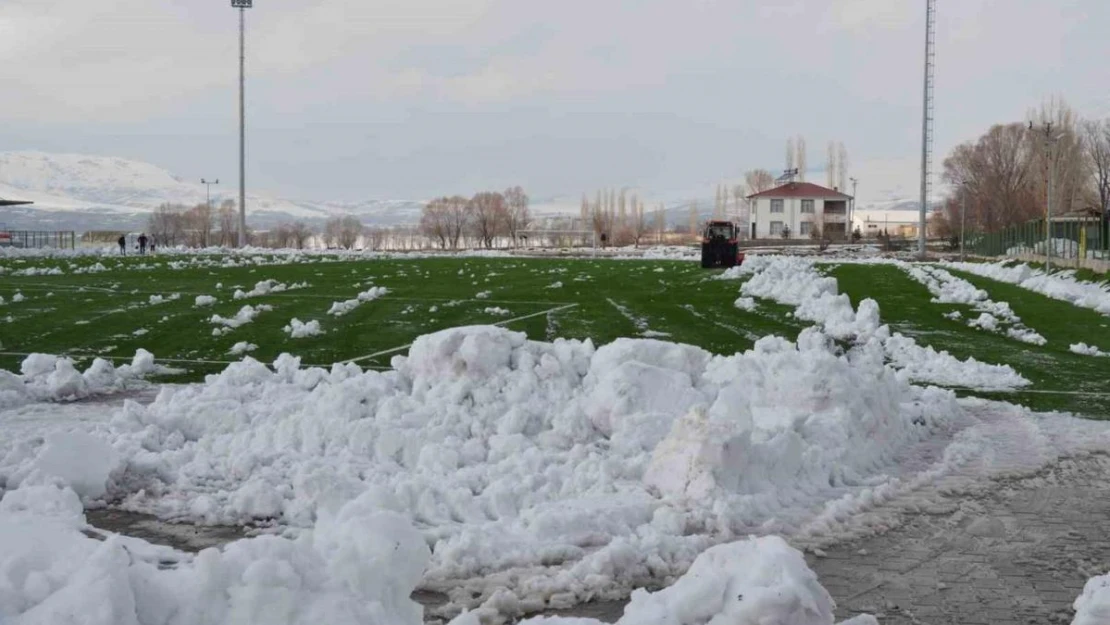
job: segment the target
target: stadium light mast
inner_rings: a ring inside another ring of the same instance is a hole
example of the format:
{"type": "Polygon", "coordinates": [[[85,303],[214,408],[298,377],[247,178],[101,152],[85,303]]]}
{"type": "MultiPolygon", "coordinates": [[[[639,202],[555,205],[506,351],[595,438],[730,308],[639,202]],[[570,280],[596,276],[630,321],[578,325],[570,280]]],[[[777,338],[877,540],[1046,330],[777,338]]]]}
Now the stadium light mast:
{"type": "Polygon", "coordinates": [[[253,0],[231,0],[231,7],[239,9],[239,101],[240,135],[239,163],[240,175],[239,220],[238,247],[243,248],[246,244],[246,215],[245,168],[245,10],[253,7],[253,0]]]}
{"type": "Polygon", "coordinates": [[[851,240],[852,231],[853,233],[854,218],[856,210],[856,202],[857,188],[859,180],[852,176],[849,180],[852,185],[852,197],[849,212],[846,239],[851,240]]]}
{"type": "Polygon", "coordinates": [[[935,46],[936,0],[926,0],[926,28],[923,106],[921,185],[919,232],[919,256],[923,261],[926,257],[926,238],[928,199],[930,188],[930,173],[933,142],[935,67],[935,46]]]}

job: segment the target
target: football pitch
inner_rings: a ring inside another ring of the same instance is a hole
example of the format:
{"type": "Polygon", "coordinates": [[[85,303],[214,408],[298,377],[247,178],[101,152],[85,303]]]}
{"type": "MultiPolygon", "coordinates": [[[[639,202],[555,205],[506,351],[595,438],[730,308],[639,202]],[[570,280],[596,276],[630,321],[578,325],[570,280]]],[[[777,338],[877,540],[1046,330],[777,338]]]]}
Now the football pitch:
{"type": "MultiPolygon", "coordinates": [[[[30,352],[66,355],[85,366],[95,357],[126,363],[140,347],[154,353],[159,363],[179,371],[162,379],[175,382],[198,381],[247,355],[266,363],[287,352],[300,358],[303,366],[331,366],[338,362],[385,370],[418,336],[456,326],[494,324],[525,333],[533,340],[591,339],[597,346],[621,338],[655,338],[696,345],[717,354],[729,354],[749,349],[763,336],[777,335],[792,339],[810,323],[794,318],[792,307],[761,299],[751,311],[735,307],[740,283],[684,261],[448,257],[388,259],[318,255],[213,255],[188,256],[33,258],[0,259],[0,368],[15,371],[30,352]],[[292,338],[292,320],[319,323],[319,332],[292,338]],[[374,287],[385,287],[385,295],[365,296],[374,287]]],[[[824,267],[855,304],[867,296],[879,302],[883,322],[919,342],[959,357],[1012,366],[1034,384],[1016,393],[974,394],[1020,403],[1041,410],[1065,410],[1092,416],[1106,415],[1109,359],[1073,354],[1068,346],[1081,341],[1110,352],[1109,317],[1002,282],[957,274],[1009,306],[1048,343],[1037,346],[978,330],[944,315],[958,310],[974,317],[967,305],[933,303],[928,290],[895,266],[844,264],[824,267]]]]}

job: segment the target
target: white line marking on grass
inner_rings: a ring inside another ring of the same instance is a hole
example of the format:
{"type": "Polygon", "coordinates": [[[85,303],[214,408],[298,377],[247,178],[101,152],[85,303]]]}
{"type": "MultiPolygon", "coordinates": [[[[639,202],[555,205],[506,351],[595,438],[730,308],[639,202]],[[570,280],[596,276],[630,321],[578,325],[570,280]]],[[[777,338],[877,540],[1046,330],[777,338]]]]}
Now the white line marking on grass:
{"type": "MultiPolygon", "coordinates": [[[[571,303],[546,310],[501,321],[490,325],[499,326],[504,326],[508,324],[537,317],[551,314],[578,307],[578,303],[571,303]]],[[[343,361],[339,364],[355,363],[402,351],[411,347],[411,343],[401,346],[381,351],[371,354],[343,361]]]]}
{"type": "MultiPolygon", "coordinates": [[[[153,361],[158,362],[193,364],[203,364],[226,365],[235,364],[242,361],[167,358],[155,357],[153,361]]],[[[58,355],[60,356],[78,358],[101,358],[105,360],[130,362],[134,357],[101,355],[93,353],[70,352],[58,355]]],[[[32,353],[0,351],[0,356],[28,357],[32,353]]],[[[302,363],[302,367],[328,368],[335,364],[346,364],[344,363],[318,364],[302,363]]],[[[368,369],[387,370],[392,368],[387,366],[368,365],[361,368],[368,369]]]]}

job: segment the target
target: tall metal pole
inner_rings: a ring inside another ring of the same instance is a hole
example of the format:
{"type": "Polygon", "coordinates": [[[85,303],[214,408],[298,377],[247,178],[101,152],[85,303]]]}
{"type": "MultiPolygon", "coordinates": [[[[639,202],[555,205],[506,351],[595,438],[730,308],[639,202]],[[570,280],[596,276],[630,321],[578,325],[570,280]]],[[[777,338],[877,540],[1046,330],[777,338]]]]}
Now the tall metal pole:
{"type": "Polygon", "coordinates": [[[245,164],[245,10],[245,6],[239,6],[240,36],[239,41],[240,47],[239,65],[240,73],[239,80],[240,94],[239,103],[240,125],[240,144],[239,163],[240,183],[238,248],[246,247],[246,217],[245,164]]]}
{"type": "MultiPolygon", "coordinates": [[[[1049,178],[1047,186],[1047,197],[1046,210],[1047,218],[1046,222],[1047,226],[1046,233],[1046,273],[1051,271],[1053,239],[1052,225],[1053,203],[1053,190],[1055,174],[1055,160],[1053,147],[1050,147],[1048,155],[1049,159],[1049,178]]],[[[1051,126],[1049,125],[1049,133],[1051,126]]]]}
{"type": "Polygon", "coordinates": [[[851,204],[848,220],[848,228],[850,231],[846,233],[847,240],[851,241],[852,237],[854,221],[854,215],[856,208],[856,203],[858,179],[851,177],[851,181],[853,189],[851,204]]]}
{"type": "Polygon", "coordinates": [[[920,216],[919,225],[919,254],[922,259],[926,258],[926,238],[928,197],[930,185],[930,162],[932,142],[934,73],[935,67],[935,15],[936,7],[935,0],[927,0],[924,82],[923,97],[923,111],[920,216]]]}
{"type": "MultiPolygon", "coordinates": [[[[219,184],[219,180],[217,179],[213,181],[208,181],[202,178],[201,182],[206,185],[206,203],[209,219],[211,219],[212,214],[212,210],[210,190],[213,184],[219,184]]],[[[207,228],[206,226],[204,245],[206,248],[209,245],[207,228]]]]}

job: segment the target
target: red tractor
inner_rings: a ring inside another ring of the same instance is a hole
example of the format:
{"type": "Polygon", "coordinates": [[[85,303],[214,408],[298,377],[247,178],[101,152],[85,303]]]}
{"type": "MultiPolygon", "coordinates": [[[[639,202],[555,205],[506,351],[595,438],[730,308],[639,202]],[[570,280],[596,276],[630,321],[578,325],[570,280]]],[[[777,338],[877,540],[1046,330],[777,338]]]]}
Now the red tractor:
{"type": "Polygon", "coordinates": [[[731,222],[725,221],[709,221],[706,225],[703,235],[701,247],[701,264],[703,268],[723,267],[727,268],[742,264],[745,255],[739,251],[737,226],[731,222]]]}

